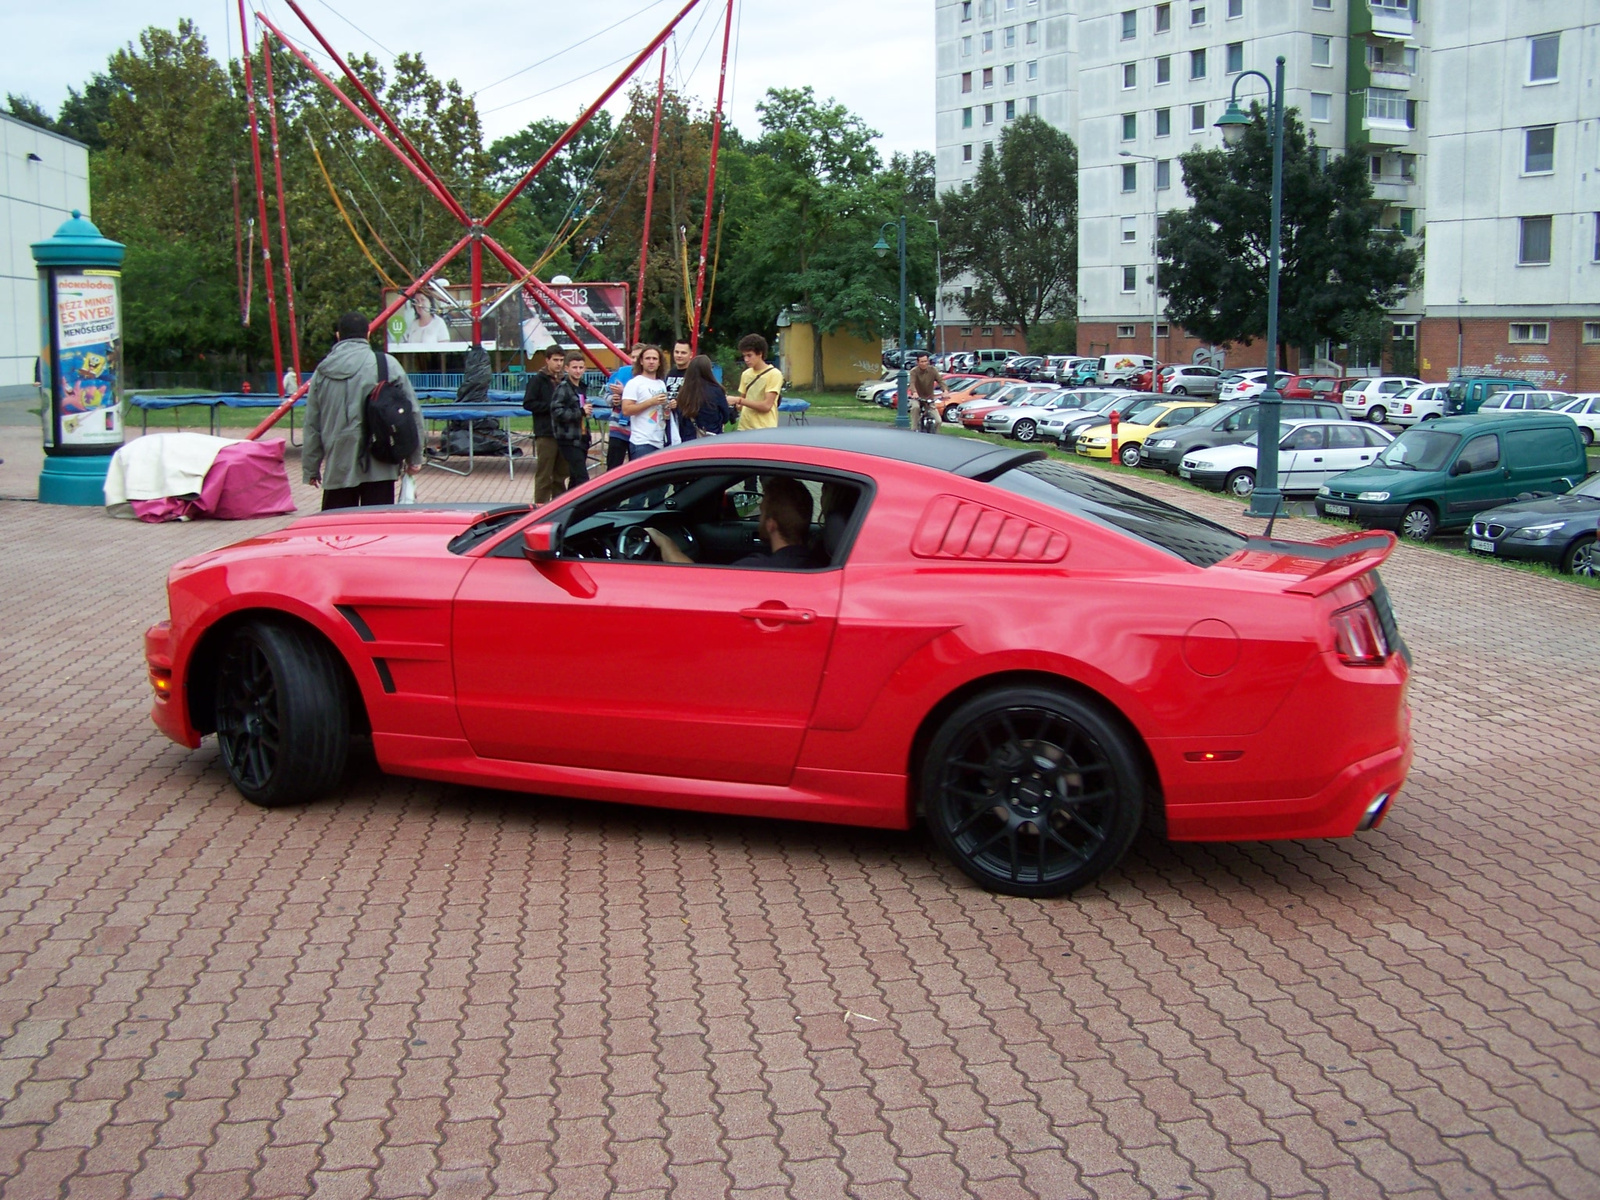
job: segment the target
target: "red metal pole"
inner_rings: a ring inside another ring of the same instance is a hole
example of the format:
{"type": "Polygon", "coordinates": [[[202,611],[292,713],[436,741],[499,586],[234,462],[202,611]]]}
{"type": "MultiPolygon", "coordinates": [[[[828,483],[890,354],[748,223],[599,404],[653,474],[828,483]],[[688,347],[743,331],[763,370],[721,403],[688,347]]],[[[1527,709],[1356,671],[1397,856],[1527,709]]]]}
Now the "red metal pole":
{"type": "MultiPolygon", "coordinates": [[[[526,284],[527,289],[534,292],[537,300],[549,311],[552,304],[561,309],[573,323],[587,332],[599,343],[616,355],[621,363],[629,361],[626,352],[615,344],[562,299],[557,293],[536,278],[529,277],[526,284]]],[[[491,237],[484,235],[483,241],[486,248],[496,257],[518,278],[528,275],[527,270],[491,237]]],[[[585,353],[597,366],[601,365],[585,348],[585,353]]],[[[583,349],[583,343],[574,336],[574,342],[583,349]]],[[[571,331],[564,329],[572,337],[571,331]]]]}
{"type": "Polygon", "coordinates": [[[245,287],[243,236],[239,187],[236,171],[232,178],[232,196],[235,227],[237,284],[241,307],[242,324],[247,325],[249,315],[245,287]]]}
{"type": "Polygon", "coordinates": [[[635,344],[641,341],[642,311],[658,157],[668,50],[663,46],[655,109],[644,213],[638,281],[635,304],[632,339],[635,344]]]}
{"type": "MultiPolygon", "coordinates": [[[[396,312],[422,288],[430,278],[440,270],[471,241],[471,235],[463,237],[404,290],[369,323],[368,337],[383,327],[389,318],[396,312]]],[[[309,379],[302,382],[296,391],[274,410],[247,436],[247,440],[257,440],[289,412],[295,401],[306,393],[310,383],[309,379]]]]}
{"type": "Polygon", "coordinates": [[[282,264],[289,331],[290,361],[297,382],[300,374],[300,358],[295,300],[281,158],[276,117],[276,102],[269,39],[262,39],[264,79],[267,94],[270,144],[274,167],[280,238],[283,256],[282,264]]]}
{"type": "Polygon", "coordinates": [[[465,209],[455,198],[442,179],[408,138],[384,107],[336,51],[295,0],[286,0],[287,4],[309,30],[340,70],[372,108],[392,135],[409,154],[414,163],[432,180],[447,201],[447,208],[465,224],[468,220],[465,209]]]}
{"type": "Polygon", "coordinates": [[[246,91],[254,175],[257,194],[259,218],[262,230],[262,253],[266,275],[269,323],[274,365],[275,389],[281,394],[283,377],[283,361],[277,317],[277,309],[270,248],[270,227],[268,223],[257,112],[253,87],[253,73],[251,60],[250,37],[243,0],[238,0],[238,11],[241,28],[243,59],[243,77],[246,91]]]}
{"type": "Polygon", "coordinates": [[[474,226],[471,239],[470,254],[471,309],[472,319],[472,340],[475,345],[481,343],[482,327],[482,289],[483,283],[482,262],[482,226],[474,226]]]}
{"type": "Polygon", "coordinates": [[[292,42],[265,16],[258,12],[257,17],[302,64],[342,102],[345,106],[372,134],[403,163],[445,209],[465,224],[470,223],[452,198],[447,197],[409,156],[384,134],[312,60],[292,42]]]}
{"type": "Polygon", "coordinates": [[[714,114],[707,187],[706,191],[691,331],[691,344],[693,351],[697,354],[703,315],[702,309],[707,263],[707,250],[710,234],[714,194],[731,33],[734,0],[727,0],[727,4],[717,99],[714,114]]]}
{"type": "Polygon", "coordinates": [[[551,146],[483,220],[485,229],[493,223],[525,187],[592,117],[599,109],[632,75],[644,61],[660,48],[683,18],[701,0],[688,0],[672,19],[608,87],[551,146]]]}

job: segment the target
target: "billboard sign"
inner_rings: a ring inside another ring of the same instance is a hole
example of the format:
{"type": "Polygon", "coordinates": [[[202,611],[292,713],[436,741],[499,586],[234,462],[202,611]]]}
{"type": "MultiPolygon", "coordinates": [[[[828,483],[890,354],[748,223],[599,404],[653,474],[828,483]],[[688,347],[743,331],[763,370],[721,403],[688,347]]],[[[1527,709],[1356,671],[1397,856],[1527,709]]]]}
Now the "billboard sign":
{"type": "MultiPolygon", "coordinates": [[[[469,285],[429,285],[391,315],[386,328],[388,352],[398,355],[430,352],[461,353],[471,347],[471,290],[469,285]]],[[[483,344],[485,350],[533,354],[557,345],[569,350],[576,348],[570,338],[551,320],[530,289],[523,289],[499,303],[483,322],[483,344]]],[[[617,345],[623,345],[627,337],[628,285],[616,282],[551,285],[561,300],[617,345]]],[[[492,303],[504,289],[504,285],[484,285],[485,303],[492,303]]],[[[385,293],[386,306],[400,298],[397,290],[385,293]]],[[[562,318],[569,327],[577,324],[564,312],[562,318]]]]}

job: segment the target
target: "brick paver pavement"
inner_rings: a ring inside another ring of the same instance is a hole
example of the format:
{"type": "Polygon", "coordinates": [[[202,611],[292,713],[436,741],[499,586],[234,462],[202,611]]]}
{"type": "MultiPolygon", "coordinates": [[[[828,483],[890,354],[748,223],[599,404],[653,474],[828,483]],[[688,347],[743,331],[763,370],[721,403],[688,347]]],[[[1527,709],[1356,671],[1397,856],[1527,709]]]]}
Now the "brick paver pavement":
{"type": "MultiPolygon", "coordinates": [[[[1405,546],[1384,572],[1416,657],[1417,761],[1409,786],[1383,829],[1350,841],[1207,846],[1141,840],[1122,867],[1077,897],[1041,902],[991,896],[972,887],[919,836],[529,799],[355,771],[340,800],[277,813],[253,809],[226,786],[212,743],[190,754],[149,725],[139,633],[164,613],[163,574],[172,560],[283,522],[146,527],[83,511],[4,503],[6,615],[0,675],[0,1189],[9,1197],[537,1196],[1184,1197],[1600,1196],[1600,868],[1597,864],[1600,592],[1405,546]]],[[[424,497],[525,496],[532,479],[506,484],[503,463],[463,481],[427,473],[424,497]]],[[[1238,506],[1171,492],[1237,524],[1238,506]]],[[[30,431],[5,431],[0,451],[14,458],[30,431]]]]}

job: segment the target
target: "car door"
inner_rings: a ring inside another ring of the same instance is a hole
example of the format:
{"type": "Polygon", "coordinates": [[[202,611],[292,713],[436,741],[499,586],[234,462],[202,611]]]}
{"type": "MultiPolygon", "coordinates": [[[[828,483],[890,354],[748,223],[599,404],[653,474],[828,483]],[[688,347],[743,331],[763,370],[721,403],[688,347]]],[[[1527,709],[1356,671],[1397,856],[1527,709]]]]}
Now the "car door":
{"type": "Polygon", "coordinates": [[[1308,487],[1320,485],[1336,474],[1371,464],[1378,451],[1371,446],[1366,435],[1379,432],[1369,426],[1334,424],[1325,427],[1327,432],[1327,446],[1320,456],[1314,456],[1305,480],[1308,487]]]}
{"type": "MultiPolygon", "coordinates": [[[[699,565],[580,556],[576,549],[551,560],[531,564],[513,544],[474,563],[458,592],[453,611],[457,705],[463,729],[475,752],[484,757],[579,768],[780,785],[792,776],[826,663],[840,603],[842,570],[699,565]]],[[[629,476],[564,513],[569,537],[590,525],[626,530],[671,506],[663,483],[673,472],[629,476]]],[[[748,543],[755,528],[744,502],[722,534],[748,543]]],[[[752,463],[728,476],[734,489],[773,467],[752,463]]]]}
{"type": "Polygon", "coordinates": [[[1280,442],[1279,469],[1279,486],[1282,491],[1315,491],[1321,481],[1308,484],[1303,481],[1316,477],[1315,472],[1320,470],[1327,440],[1327,426],[1323,424],[1300,425],[1289,431],[1280,442]]]}
{"type": "Polygon", "coordinates": [[[1444,498],[1441,524],[1459,526],[1468,522],[1473,514],[1509,500],[1511,494],[1509,474],[1502,463],[1500,437],[1493,433],[1480,433],[1469,439],[1458,453],[1444,498]],[[1470,464],[1470,471],[1456,474],[1462,463],[1470,464]]]}

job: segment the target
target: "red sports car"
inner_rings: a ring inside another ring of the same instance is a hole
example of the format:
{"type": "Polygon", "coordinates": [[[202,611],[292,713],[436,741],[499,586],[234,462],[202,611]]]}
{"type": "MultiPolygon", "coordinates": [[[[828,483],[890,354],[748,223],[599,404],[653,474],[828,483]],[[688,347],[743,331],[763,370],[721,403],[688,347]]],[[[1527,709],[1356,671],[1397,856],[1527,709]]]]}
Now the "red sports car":
{"type": "Polygon", "coordinates": [[[1034,451],[973,440],[835,426],[708,438],[613,471],[538,509],[443,506],[340,510],[179,563],[169,577],[170,617],[145,635],[157,726],[189,748],[215,732],[226,772],[243,796],[266,807],[312,800],[337,786],[352,736],[369,733],[381,768],[396,774],[571,797],[906,829],[920,818],[963,871],[993,890],[1035,896],[1069,892],[1113,866],[1145,822],[1181,841],[1342,836],[1377,825],[1402,785],[1411,757],[1406,654],[1376,569],[1395,544],[1389,533],[1344,534],[1311,544],[1246,537],[1034,451]]]}

